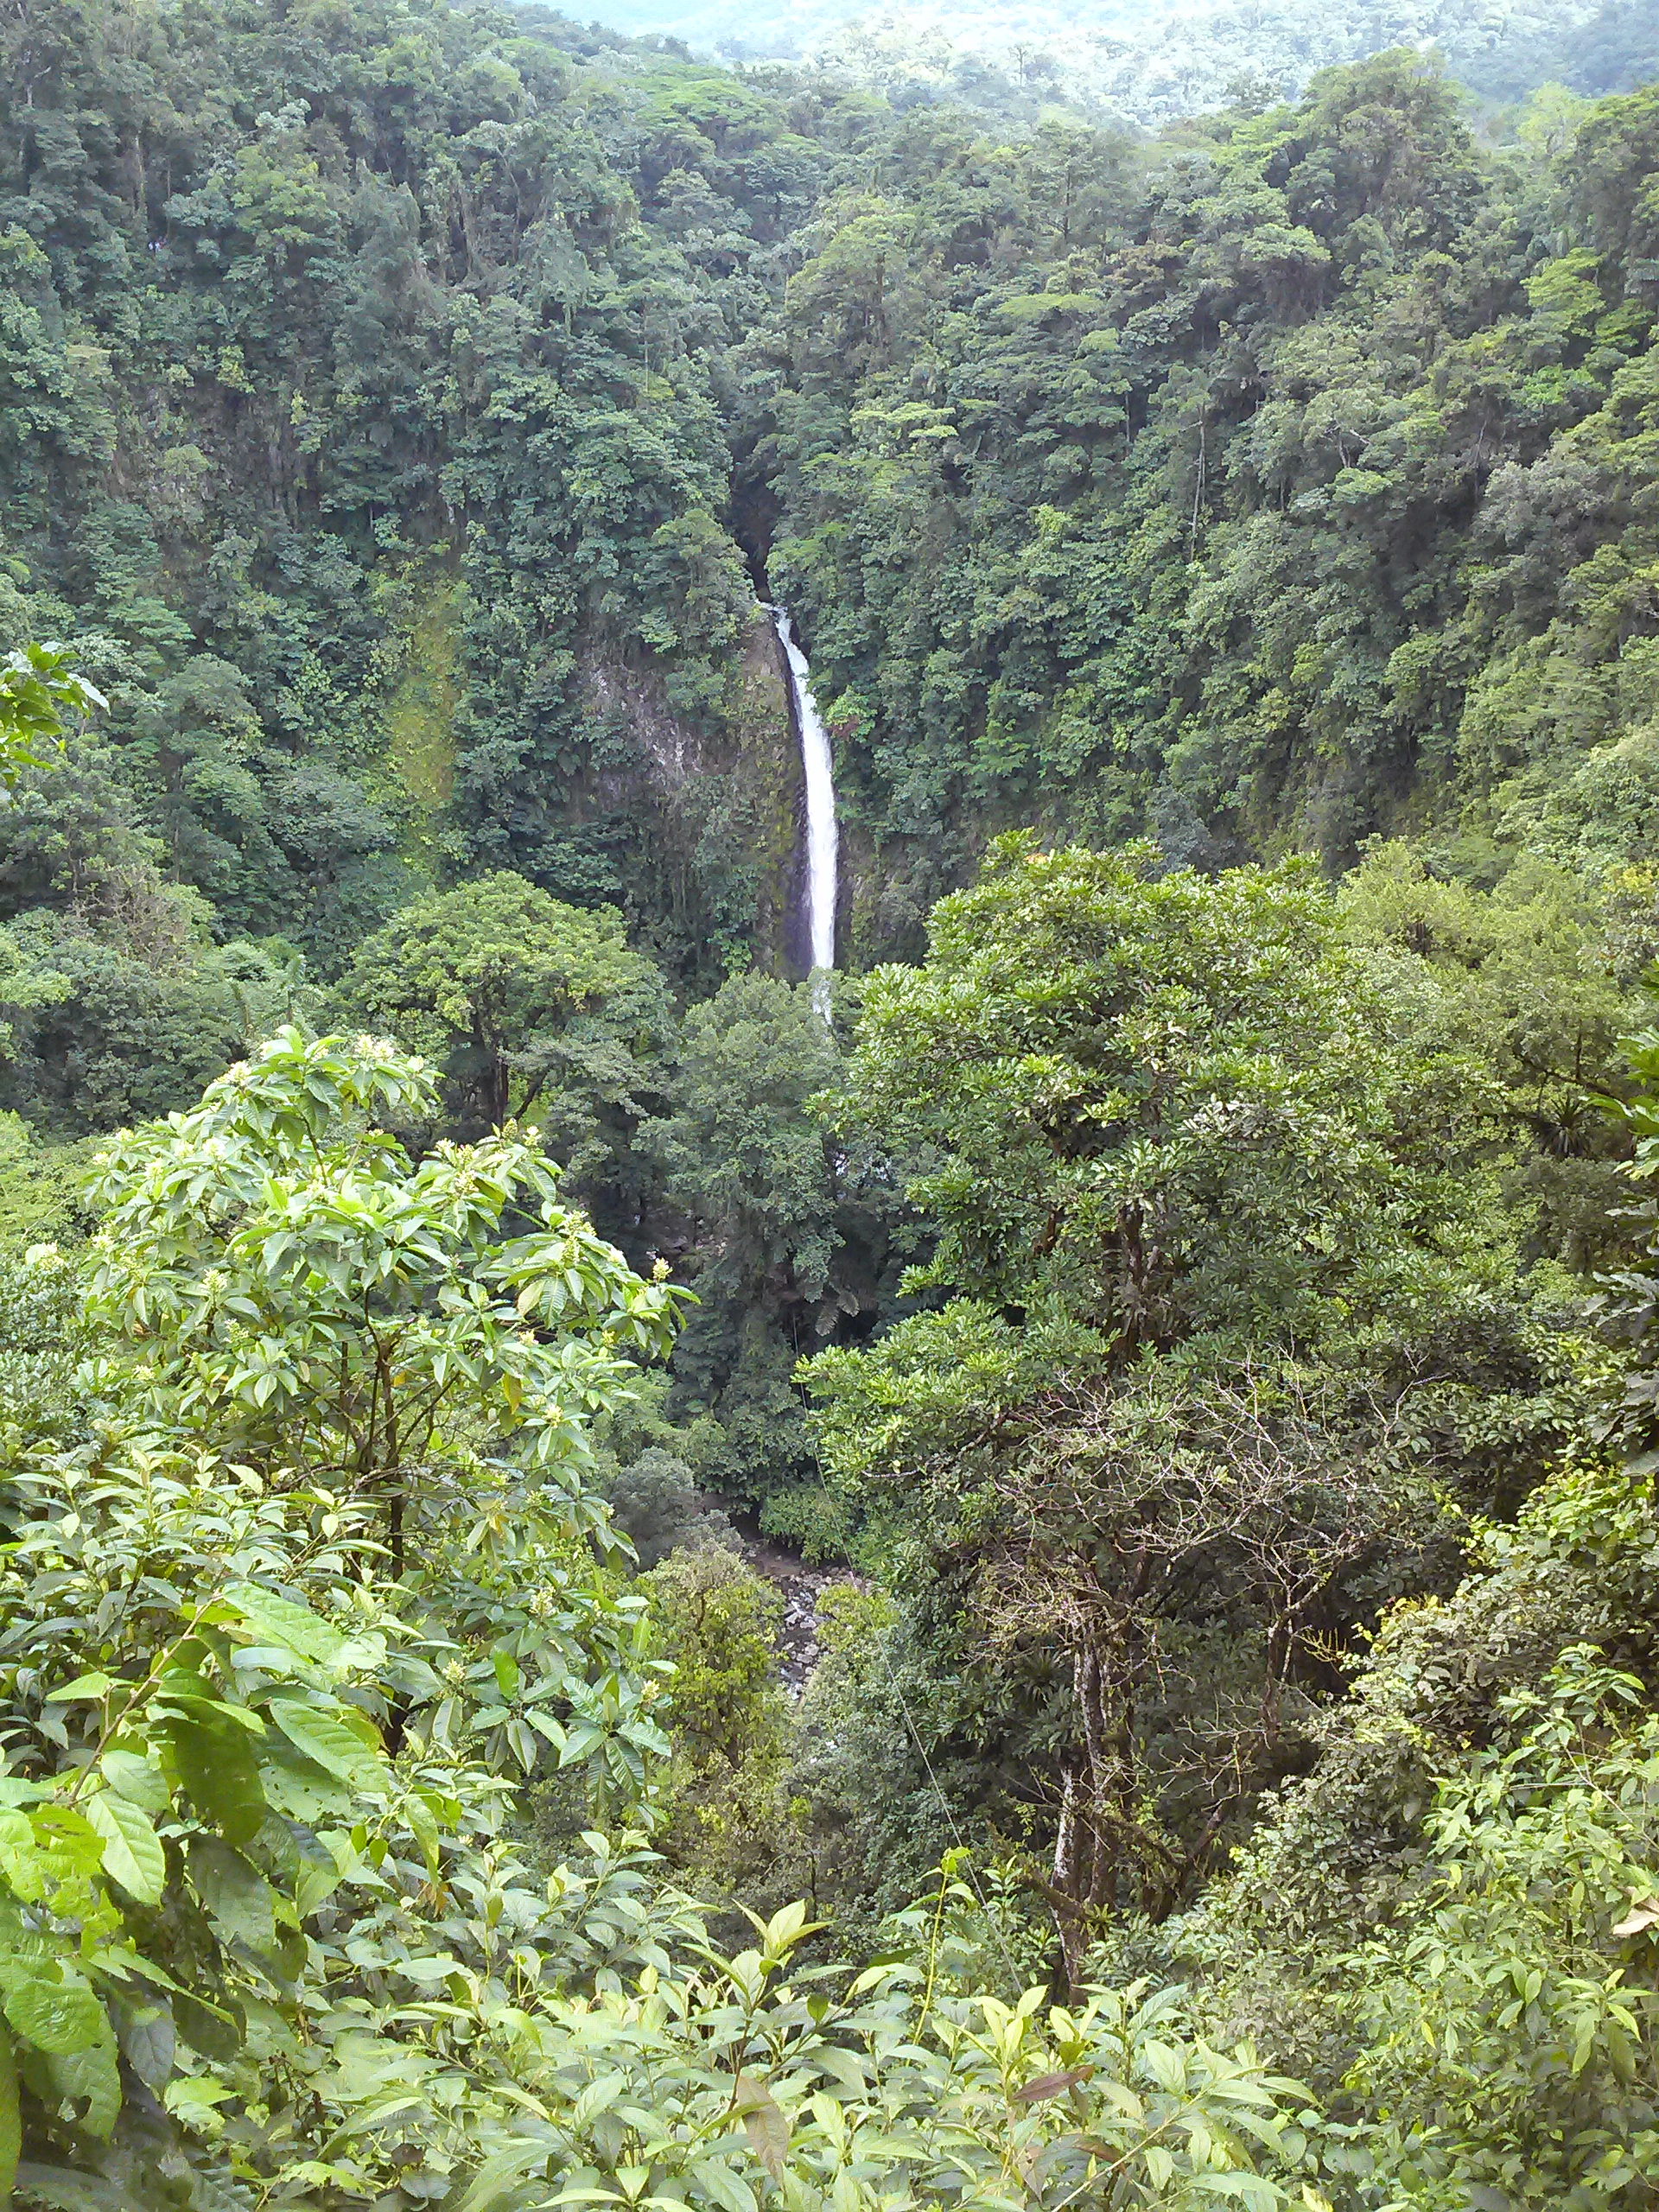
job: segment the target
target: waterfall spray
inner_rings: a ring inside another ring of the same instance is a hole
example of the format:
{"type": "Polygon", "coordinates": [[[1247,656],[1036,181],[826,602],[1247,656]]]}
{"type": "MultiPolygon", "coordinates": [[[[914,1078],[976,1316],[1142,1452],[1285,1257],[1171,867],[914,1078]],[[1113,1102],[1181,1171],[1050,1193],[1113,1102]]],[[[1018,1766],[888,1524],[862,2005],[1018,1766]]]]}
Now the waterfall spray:
{"type": "Polygon", "coordinates": [[[787,610],[777,606],[771,610],[790,673],[800,736],[807,804],[808,917],[811,967],[817,976],[813,991],[814,1007],[827,1020],[830,1006],[827,971],[834,969],[838,857],[838,831],[830,742],[810,687],[809,663],[794,637],[787,610]]]}

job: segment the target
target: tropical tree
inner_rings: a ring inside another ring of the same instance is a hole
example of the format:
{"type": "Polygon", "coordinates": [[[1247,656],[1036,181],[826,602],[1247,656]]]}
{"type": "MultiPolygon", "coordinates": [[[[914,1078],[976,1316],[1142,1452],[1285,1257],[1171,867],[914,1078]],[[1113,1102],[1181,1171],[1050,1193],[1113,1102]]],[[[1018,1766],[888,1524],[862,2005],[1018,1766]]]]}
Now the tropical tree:
{"type": "Polygon", "coordinates": [[[97,1196],[105,1211],[90,1294],[111,1326],[141,1346],[145,1385],[159,1421],[188,1421],[244,1461],[333,1470],[359,1499],[382,1510],[395,1573],[404,1570],[407,1512],[451,1509],[454,1484],[512,1439],[539,1478],[571,1484],[585,1451],[588,1416],[613,1402],[632,1356],[659,1357],[669,1349],[678,1292],[639,1281],[556,1193],[557,1174],[532,1139],[509,1130],[469,1147],[441,1142],[416,1166],[376,1117],[429,1115],[436,1104],[436,1073],[387,1043],[307,1040],[293,1029],[209,1087],[199,1108],[124,1136],[99,1157],[97,1196]]]}
{"type": "Polygon", "coordinates": [[[500,1127],[511,1117],[534,1122],[577,1174],[605,1157],[607,1139],[632,1128],[664,1075],[668,1007],[662,978],[650,960],[629,949],[617,914],[568,906],[517,875],[502,870],[413,903],[360,946],[339,993],[341,1013],[395,1035],[438,1064],[448,1079],[448,1109],[457,1127],[472,1133],[500,1127]]]}
{"type": "Polygon", "coordinates": [[[1109,1901],[1166,1909],[1294,1734],[1298,1665],[1340,1615],[1342,1580],[1358,1562],[1435,1541],[1441,1514],[1423,1469],[1456,1464],[1464,1410],[1430,1390],[1447,1336],[1505,1332],[1503,1236],[1482,1201],[1491,1084],[1475,1065],[1423,1057],[1399,1038],[1360,956],[1340,944],[1329,895],[1303,871],[1159,874],[1149,851],[1041,853],[1014,838],[998,845],[979,885],[936,908],[925,966],[880,970],[868,980],[845,1112],[904,1161],[909,1195],[938,1231],[933,1257],[909,1281],[947,1302],[905,1320],[871,1349],[830,1351],[804,1369],[831,1480],[937,1588],[935,1622],[962,1612],[999,1655],[1001,1680],[975,1659],[974,1630],[950,1632],[939,1668],[982,1681],[980,1728],[1023,1727],[1039,1764],[1058,1768],[1052,1892],[1075,1973],[1093,1913],[1109,1901]]]}
{"type": "MultiPolygon", "coordinates": [[[[82,1275],[46,1246],[8,1279],[14,1338],[3,1643],[8,1761],[0,1990],[41,2157],[109,2139],[125,2101],[121,2062],[188,2127],[220,2142],[232,2171],[271,2179],[315,2095],[352,2097],[354,2009],[334,2010],[374,1947],[431,1918],[446,1863],[466,1885],[495,1881],[503,1770],[562,1762],[593,1777],[598,1805],[636,1807],[664,1740],[649,1717],[640,1604],[596,1580],[587,1538],[605,1519],[580,1482],[586,1419],[624,1391],[632,1354],[659,1355],[671,1333],[674,1294],[641,1281],[552,1198],[553,1172],[523,1140],[442,1149],[416,1169],[375,1119],[432,1103],[435,1073],[390,1048],[287,1035],[213,1085],[198,1109],[128,1135],[99,1161],[95,1197],[105,1217],[82,1275]],[[539,1202],[541,1226],[503,1238],[503,1210],[539,1202]],[[345,2036],[319,2073],[317,2024],[333,2013],[345,2036]],[[44,1358],[54,1382],[32,1394],[27,1376],[44,1358]]],[[[0,2143],[17,2159],[16,2078],[7,2065],[0,2143]]],[[[124,2176],[143,2172],[143,2122],[125,2141],[124,2176]]]]}

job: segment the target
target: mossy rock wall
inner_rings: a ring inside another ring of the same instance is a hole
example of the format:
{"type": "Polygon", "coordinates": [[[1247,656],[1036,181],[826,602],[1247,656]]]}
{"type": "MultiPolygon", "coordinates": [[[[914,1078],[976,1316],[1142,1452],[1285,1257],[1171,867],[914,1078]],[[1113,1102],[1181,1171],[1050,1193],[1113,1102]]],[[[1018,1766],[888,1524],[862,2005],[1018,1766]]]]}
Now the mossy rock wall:
{"type": "Polygon", "coordinates": [[[617,862],[635,931],[696,991],[753,962],[772,973],[802,972],[795,938],[804,863],[804,783],[780,652],[768,618],[758,607],[728,672],[721,715],[714,726],[697,723],[672,709],[658,676],[594,652],[584,656],[581,678],[589,730],[588,770],[569,793],[569,819],[591,832],[617,823],[617,862]]]}

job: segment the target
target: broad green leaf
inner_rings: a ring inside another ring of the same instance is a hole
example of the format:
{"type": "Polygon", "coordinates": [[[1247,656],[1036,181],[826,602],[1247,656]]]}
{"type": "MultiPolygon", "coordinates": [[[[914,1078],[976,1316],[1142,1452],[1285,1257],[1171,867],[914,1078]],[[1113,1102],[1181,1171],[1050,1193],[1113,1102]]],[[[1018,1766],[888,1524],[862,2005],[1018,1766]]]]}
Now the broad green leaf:
{"type": "Polygon", "coordinates": [[[298,1751],[340,1780],[372,1789],[385,1785],[385,1767],[357,1734],[330,1713],[290,1700],[273,1700],[269,1707],[270,1717],[298,1751]]]}
{"type": "Polygon", "coordinates": [[[1171,2046],[1154,2038],[1147,2038],[1141,2046],[1138,2055],[1160,2088],[1168,2094],[1178,2094],[1183,2093],[1185,2079],[1185,2066],[1179,2053],[1171,2046]]]}
{"type": "Polygon", "coordinates": [[[86,1980],[60,1961],[29,1960],[13,1956],[0,1961],[0,1988],[8,2020],[22,2039],[43,2053],[69,2055],[93,2047],[108,2031],[103,2007],[86,1980]]]}
{"type": "Polygon", "coordinates": [[[85,2172],[46,2166],[26,2161],[18,2166],[16,2186],[53,2212],[137,2212],[125,2185],[104,2181],[85,2172]]]}
{"type": "Polygon", "coordinates": [[[155,1817],[163,1815],[169,1807],[169,1794],[165,1776],[148,1759],[123,1747],[105,1751],[99,1765],[109,1789],[155,1817]]]}
{"type": "Polygon", "coordinates": [[[290,1896],[296,1915],[302,1922],[326,1902],[339,1886],[342,1876],[332,1865],[320,1865],[308,1857],[302,1865],[291,1885],[290,1896]]]}
{"type": "Polygon", "coordinates": [[[1190,2186],[1204,2194],[1242,2204],[1247,2212],[1280,2212],[1284,2202],[1281,2191],[1273,2183],[1255,2175],[1240,2170],[1227,2173],[1201,2173],[1192,2177],[1190,2186]]]}
{"type": "Polygon", "coordinates": [[[107,1789],[96,1792],[85,1803],[86,1817],[103,1840],[103,1863],[105,1872],[143,1906],[159,1905],[165,1888],[167,1868],[164,1851],[147,1814],[138,1806],[107,1789]]]}
{"type": "Polygon", "coordinates": [[[22,1812],[8,1808],[0,1810],[0,1876],[22,1904],[36,1904],[44,1896],[49,1875],[32,1821],[22,1812]]]}
{"type": "Polygon", "coordinates": [[[121,2050],[129,2064],[150,2089],[160,2093],[172,2077],[176,2048],[176,2037],[170,2007],[152,2002],[117,2008],[116,2024],[121,2050]]]}
{"type": "Polygon", "coordinates": [[[240,2050],[246,2026],[239,2008],[232,2004],[223,2005],[207,2003],[181,1992],[174,1997],[174,2014],[177,2033],[192,2049],[208,2060],[223,2063],[232,2060],[240,2050]]]}
{"type": "Polygon", "coordinates": [[[101,1670],[80,1675],[67,1683],[48,1693],[47,1703],[100,1699],[113,1686],[112,1678],[101,1670]]]}
{"type": "Polygon", "coordinates": [[[229,1586],[223,1594],[223,1602],[232,1608],[262,1640],[283,1647],[302,1659],[326,1667],[334,1667],[351,1639],[308,1609],[251,1584],[240,1583],[229,1586]]]}
{"type": "Polygon", "coordinates": [[[301,1753],[283,1737],[274,1732],[261,1748],[259,1770],[264,1790],[272,1805],[287,1817],[313,1826],[323,1821],[348,1817],[355,1800],[349,1787],[301,1753]]]}
{"type": "Polygon", "coordinates": [[[73,2100],[81,2109],[78,2125],[81,2130],[104,2140],[111,2135],[121,2109],[122,2098],[117,2045],[108,2023],[100,2012],[101,2036],[96,2043],[71,2053],[51,2053],[48,2062],[53,2088],[59,2096],[73,2100]]]}
{"type": "Polygon", "coordinates": [[[177,2076],[167,2085],[162,2099],[165,2108],[186,2126],[211,2136],[220,2124],[214,2119],[219,2106],[232,2100],[237,2093],[231,2086],[200,2075],[177,2076]]]}
{"type": "Polygon", "coordinates": [[[435,1985],[447,1980],[450,1975],[460,1970],[459,1962],[452,1957],[438,1955],[418,1955],[387,1963],[390,1968],[419,1985],[435,1985]]]}
{"type": "Polygon", "coordinates": [[[596,2077],[583,2088],[570,2110],[569,2124],[573,2133],[580,2133],[587,2129],[595,2116],[606,2111],[626,2093],[629,2077],[624,2070],[614,2070],[596,2077]]]}
{"type": "Polygon", "coordinates": [[[507,2198],[516,2196],[518,2184],[537,2167],[545,2164],[550,2154],[548,2145],[518,2141],[486,2158],[457,2207],[457,2212],[492,2212],[507,2198]]]}
{"type": "Polygon", "coordinates": [[[421,1849],[429,1874],[435,1879],[440,1871],[440,1832],[436,1820],[430,1808],[420,1796],[411,1794],[404,1802],[401,1809],[404,1819],[421,1849]]]}
{"type": "Polygon", "coordinates": [[[569,1732],[558,1764],[561,1769],[567,1768],[605,1744],[605,1731],[587,1725],[569,1732]]]}
{"type": "Polygon", "coordinates": [[[698,2189],[708,2195],[722,2212],[757,2212],[757,2201],[748,2183],[715,2158],[700,2161],[692,2170],[692,2176],[698,2189]]]}
{"type": "Polygon", "coordinates": [[[276,1941],[276,1897],[267,1881],[239,1852],[216,1838],[198,1838],[192,1841],[187,1859],[190,1879],[222,1936],[267,1952],[276,1941]]]}
{"type": "Polygon", "coordinates": [[[782,1957],[807,1935],[817,1931],[806,1925],[807,1905],[804,1900],[796,1900],[780,1910],[766,1925],[764,1931],[764,1948],[767,1957],[782,1957]]]}
{"type": "Polygon", "coordinates": [[[221,1725],[215,1717],[174,1712],[164,1723],[185,1789],[203,1817],[235,1845],[251,1842],[269,1811],[261,1785],[256,1751],[248,1736],[239,1729],[221,1725]]]}
{"type": "Polygon", "coordinates": [[[35,1806],[29,1818],[38,1846],[60,1866],[90,1876],[102,1866],[103,1841],[83,1812],[64,1802],[49,1801],[35,1806]]]}
{"type": "Polygon", "coordinates": [[[387,2092],[351,2114],[346,2122],[321,2146],[323,2158],[331,2158],[354,2137],[378,2128],[389,2120],[408,2112],[428,2109],[428,2098],[419,2088],[397,2088],[387,2092]]]}

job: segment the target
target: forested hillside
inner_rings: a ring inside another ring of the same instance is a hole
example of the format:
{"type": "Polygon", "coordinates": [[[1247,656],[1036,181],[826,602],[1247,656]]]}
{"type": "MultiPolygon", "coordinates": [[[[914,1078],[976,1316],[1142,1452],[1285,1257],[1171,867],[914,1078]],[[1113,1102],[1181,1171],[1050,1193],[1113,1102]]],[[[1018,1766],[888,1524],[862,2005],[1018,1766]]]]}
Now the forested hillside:
{"type": "Polygon", "coordinates": [[[1436,53],[1482,101],[1510,101],[1555,79],[1588,94],[1630,90],[1654,75],[1656,24],[1643,0],[1573,0],[1552,9],[1539,0],[1374,0],[1339,11],[1313,1],[1183,0],[1135,5],[1111,0],[983,0],[944,10],[922,5],[870,8],[855,0],[791,0],[763,16],[727,0],[607,0],[601,20],[622,30],[668,36],[731,59],[790,58],[878,86],[902,103],[951,97],[991,111],[1030,113],[1039,100],[1149,125],[1234,102],[1244,85],[1292,98],[1321,69],[1401,47],[1436,53]]]}
{"type": "Polygon", "coordinates": [[[1653,103],[1646,94],[1595,111],[1577,133],[1560,101],[1541,103],[1519,147],[1495,162],[1477,156],[1448,88],[1415,62],[1389,56],[1326,82],[1297,113],[1227,118],[1180,134],[1150,178],[1131,149],[1043,132],[1024,161],[986,149],[915,197],[861,193],[821,207],[770,348],[778,389],[759,451],[783,505],[772,572],[801,611],[845,739],[845,775],[886,862],[870,879],[887,899],[912,882],[916,912],[965,865],[988,822],[1030,821],[1113,839],[1149,824],[1177,856],[1216,861],[1310,843],[1340,867],[1377,830],[1446,826],[1602,868],[1640,857],[1618,817],[1643,782],[1644,566],[1652,556],[1643,500],[1653,103]]]}
{"type": "MultiPolygon", "coordinates": [[[[671,970],[703,991],[750,944],[784,957],[795,767],[745,558],[794,603],[838,727],[858,854],[852,924],[864,957],[914,946],[920,916],[999,827],[1030,820],[1112,837],[1150,827],[1181,857],[1230,858],[1311,842],[1339,866],[1376,830],[1454,823],[1515,844],[1630,859],[1602,798],[1642,784],[1643,566],[1643,364],[1652,299],[1651,98],[1586,110],[1543,92],[1496,150],[1478,147],[1434,68],[1399,54],[1334,74],[1298,109],[1225,113],[1144,143],[1056,118],[1000,142],[948,108],[895,113],[830,79],[728,74],[588,41],[528,17],[139,19],[44,13],[12,34],[5,518],[15,632],[92,631],[82,657],[110,692],[127,831],[163,839],[166,870],[213,903],[219,937],[283,938],[325,978],[359,936],[435,875],[505,864],[575,903],[622,902],[671,970]]],[[[4,863],[17,907],[62,903],[63,869],[15,840],[4,863]]]]}
{"type": "Polygon", "coordinates": [[[1065,71],[979,72],[881,33],[860,59],[727,67],[546,13],[418,0],[22,0],[0,20],[0,2193],[33,2212],[541,2212],[577,2203],[752,2212],[1241,2205],[1249,2212],[1655,2212],[1659,2206],[1659,112],[1641,10],[1606,10],[1553,83],[1538,53],[1468,93],[1439,57],[1402,47],[1294,79],[1270,15],[1225,101],[1203,69],[1138,126],[1065,71]],[[832,741],[842,854],[835,974],[809,980],[801,728],[771,604],[788,607],[832,741]]]}

